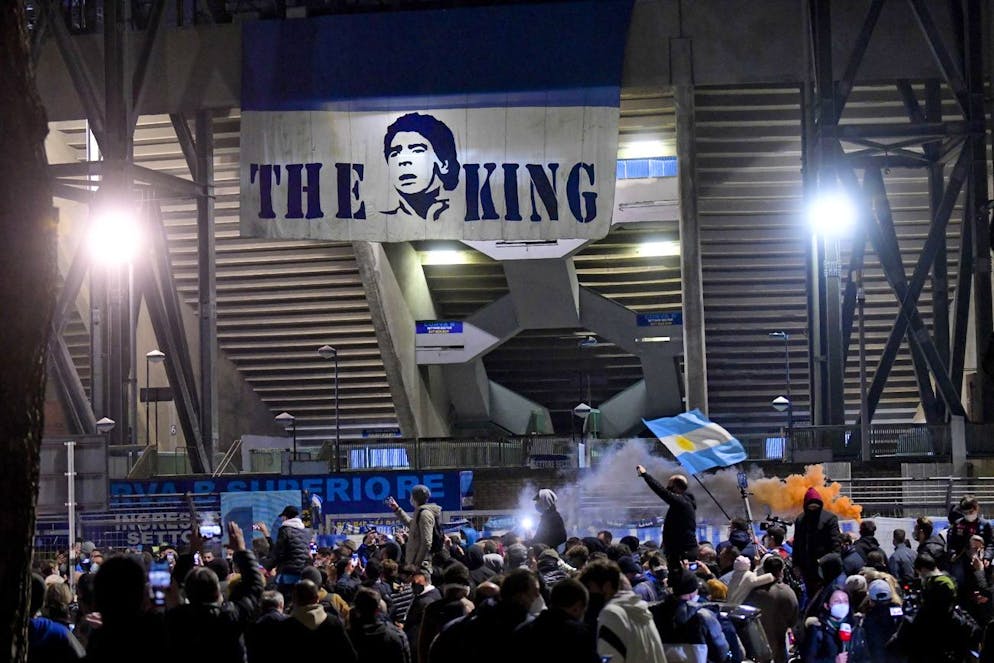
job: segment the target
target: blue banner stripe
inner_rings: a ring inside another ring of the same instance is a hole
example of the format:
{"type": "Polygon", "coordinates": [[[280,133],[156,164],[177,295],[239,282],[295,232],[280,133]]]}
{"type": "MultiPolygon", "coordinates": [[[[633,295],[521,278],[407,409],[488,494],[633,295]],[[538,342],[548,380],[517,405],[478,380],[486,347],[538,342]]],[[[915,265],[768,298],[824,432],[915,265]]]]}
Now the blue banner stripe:
{"type": "Polygon", "coordinates": [[[684,453],[677,456],[677,460],[689,471],[695,474],[717,467],[727,467],[746,460],[747,455],[740,443],[734,441],[700,451],[684,453]]]}
{"type": "Polygon", "coordinates": [[[353,100],[410,99],[437,96],[484,100],[474,95],[547,92],[543,106],[574,105],[598,98],[601,93],[578,95],[577,91],[619,88],[632,0],[598,0],[585,2],[481,7],[448,10],[375,13],[290,20],[246,22],[243,26],[242,110],[320,110],[332,104],[353,100]]]}

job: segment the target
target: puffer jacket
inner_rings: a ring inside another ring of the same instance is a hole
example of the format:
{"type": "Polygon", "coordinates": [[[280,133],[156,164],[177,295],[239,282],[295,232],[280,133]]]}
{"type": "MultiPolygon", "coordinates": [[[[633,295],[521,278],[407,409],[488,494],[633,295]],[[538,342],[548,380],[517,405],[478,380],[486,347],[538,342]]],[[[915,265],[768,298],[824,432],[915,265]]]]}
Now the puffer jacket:
{"type": "Polygon", "coordinates": [[[611,657],[611,663],[665,663],[666,659],[658,631],[646,603],[630,591],[619,591],[601,610],[597,623],[597,651],[601,657],[611,657]]]}
{"type": "Polygon", "coordinates": [[[300,519],[295,517],[286,520],[280,527],[275,545],[267,568],[276,568],[279,574],[300,575],[304,569],[310,562],[309,546],[310,535],[300,519]]]}
{"type": "Polygon", "coordinates": [[[671,595],[663,602],[649,608],[663,643],[674,644],[706,645],[708,651],[707,658],[709,663],[727,662],[731,654],[730,647],[717,617],[709,610],[701,607],[698,603],[683,600],[676,596],[671,595]]]}

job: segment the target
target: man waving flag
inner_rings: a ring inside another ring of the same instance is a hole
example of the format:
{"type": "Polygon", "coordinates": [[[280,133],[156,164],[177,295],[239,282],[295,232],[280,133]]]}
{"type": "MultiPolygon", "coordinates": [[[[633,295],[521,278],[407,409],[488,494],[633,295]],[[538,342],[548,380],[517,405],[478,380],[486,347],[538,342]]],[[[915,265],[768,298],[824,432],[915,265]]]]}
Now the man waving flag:
{"type": "Polygon", "coordinates": [[[650,430],[689,472],[696,474],[715,467],[727,467],[745,461],[747,455],[741,443],[722,427],[712,422],[696,409],[677,416],[643,421],[650,430]]]}

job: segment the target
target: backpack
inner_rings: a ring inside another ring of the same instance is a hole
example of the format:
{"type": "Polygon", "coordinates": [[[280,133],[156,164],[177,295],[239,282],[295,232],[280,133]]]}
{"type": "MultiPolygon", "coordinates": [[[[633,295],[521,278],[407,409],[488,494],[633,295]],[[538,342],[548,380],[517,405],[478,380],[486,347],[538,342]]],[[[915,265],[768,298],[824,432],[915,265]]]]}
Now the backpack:
{"type": "MultiPolygon", "coordinates": [[[[441,552],[444,546],[444,536],[445,536],[440,524],[440,517],[435,517],[432,535],[429,547],[429,551],[431,555],[441,552]]],[[[417,517],[419,522],[420,517],[424,510],[424,507],[419,508],[417,517]]]]}

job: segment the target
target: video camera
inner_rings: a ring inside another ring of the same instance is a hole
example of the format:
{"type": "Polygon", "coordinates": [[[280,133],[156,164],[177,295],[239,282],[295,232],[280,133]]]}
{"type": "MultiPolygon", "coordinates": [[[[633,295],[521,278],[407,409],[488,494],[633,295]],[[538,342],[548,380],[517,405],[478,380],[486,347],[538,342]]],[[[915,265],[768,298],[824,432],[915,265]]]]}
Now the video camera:
{"type": "Polygon", "coordinates": [[[764,531],[768,530],[772,526],[779,526],[785,530],[794,523],[792,521],[783,519],[773,515],[769,516],[759,523],[760,530],[764,531]]]}

